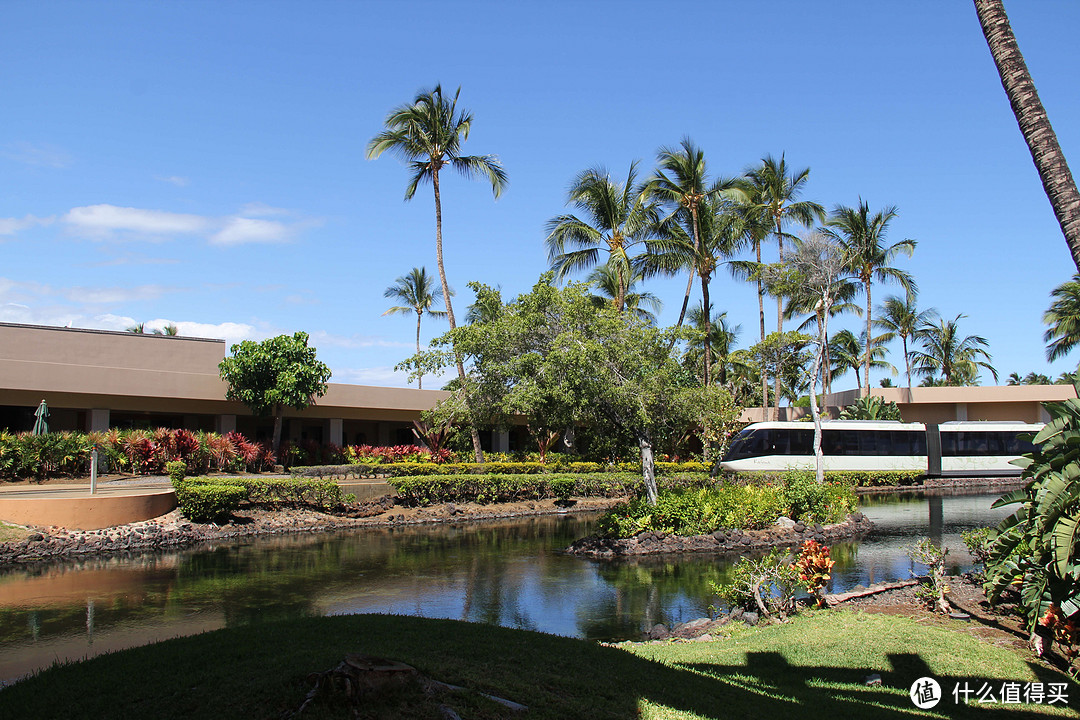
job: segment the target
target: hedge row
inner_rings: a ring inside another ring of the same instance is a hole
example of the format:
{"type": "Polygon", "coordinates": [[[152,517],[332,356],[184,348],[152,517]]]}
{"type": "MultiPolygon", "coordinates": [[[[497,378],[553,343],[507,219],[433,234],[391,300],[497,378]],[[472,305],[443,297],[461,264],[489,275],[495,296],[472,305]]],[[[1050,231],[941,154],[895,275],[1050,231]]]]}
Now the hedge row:
{"type": "Polygon", "coordinates": [[[347,500],[334,480],[306,480],[291,478],[270,478],[252,477],[236,478],[192,477],[172,480],[183,515],[194,521],[201,522],[227,515],[236,509],[240,502],[275,505],[282,504],[305,505],[328,511],[340,506],[347,500]]]}
{"type": "MultiPolygon", "coordinates": [[[[918,471],[829,471],[824,474],[826,482],[843,484],[855,487],[877,487],[908,486],[921,484],[925,478],[925,473],[918,471]]],[[[743,482],[782,484],[791,473],[814,472],[813,471],[803,471],[771,472],[752,472],[740,473],[732,477],[743,482]]]]}
{"type": "MultiPolygon", "coordinates": [[[[577,475],[565,474],[548,474],[536,476],[501,474],[467,475],[403,476],[387,480],[397,491],[399,502],[405,505],[420,506],[449,502],[462,502],[493,503],[576,497],[620,497],[637,492],[641,485],[641,475],[629,473],[586,473],[577,475]]],[[[672,489],[705,486],[711,481],[706,473],[685,473],[658,479],[661,487],[672,489]]]]}
{"type": "MultiPolygon", "coordinates": [[[[448,475],[486,475],[591,474],[616,472],[641,473],[641,463],[621,463],[610,465],[593,462],[563,462],[553,463],[496,461],[481,463],[440,463],[420,462],[332,465],[294,467],[291,471],[295,476],[343,479],[364,477],[377,475],[389,477],[448,475]]],[[[710,466],[700,462],[691,461],[682,463],[656,462],[656,473],[661,474],[696,472],[707,472],[710,466]]]]}

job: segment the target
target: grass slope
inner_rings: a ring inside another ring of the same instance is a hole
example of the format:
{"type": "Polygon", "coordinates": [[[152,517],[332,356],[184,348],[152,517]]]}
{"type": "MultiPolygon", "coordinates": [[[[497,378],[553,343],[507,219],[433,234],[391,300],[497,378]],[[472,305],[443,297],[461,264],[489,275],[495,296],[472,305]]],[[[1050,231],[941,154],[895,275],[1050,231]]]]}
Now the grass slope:
{"type": "MultiPolygon", "coordinates": [[[[528,718],[802,718],[1043,717],[1047,712],[1076,716],[1072,710],[1037,705],[956,707],[950,696],[932,711],[917,711],[906,694],[913,680],[924,675],[937,676],[948,696],[954,680],[1067,681],[1061,676],[1020,658],[1012,651],[979,642],[969,636],[903,618],[847,612],[818,612],[779,626],[736,630],[731,638],[710,642],[609,647],[582,640],[455,621],[369,615],[314,618],[232,628],[129,650],[47,670],[0,692],[0,718],[281,718],[303,702],[307,674],[333,668],[348,652],[363,652],[409,662],[429,677],[529,705],[528,718]],[[883,674],[883,687],[865,687],[863,678],[874,671],[883,674]]],[[[365,708],[363,718],[439,718],[437,703],[406,696],[365,708]]],[[[510,711],[473,694],[449,701],[464,717],[482,720],[515,717],[510,711]]],[[[303,718],[349,717],[345,707],[325,701],[304,712],[303,718]]],[[[1080,705],[1080,688],[1069,682],[1070,700],[1080,705]]]]}

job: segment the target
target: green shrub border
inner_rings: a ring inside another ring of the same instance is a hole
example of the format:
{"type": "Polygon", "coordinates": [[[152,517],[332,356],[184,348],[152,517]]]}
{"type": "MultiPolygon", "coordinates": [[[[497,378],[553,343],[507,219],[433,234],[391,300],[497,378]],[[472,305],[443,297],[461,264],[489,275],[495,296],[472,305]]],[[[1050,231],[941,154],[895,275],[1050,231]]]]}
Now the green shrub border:
{"type": "Polygon", "coordinates": [[[247,490],[242,486],[182,481],[174,484],[178,504],[183,515],[193,522],[212,522],[228,516],[238,508],[239,504],[247,498],[247,490]]]}
{"type": "MultiPolygon", "coordinates": [[[[378,463],[360,463],[340,465],[297,466],[291,469],[293,476],[344,479],[376,476],[393,477],[450,475],[545,475],[623,473],[641,473],[640,463],[620,463],[609,465],[593,462],[558,462],[554,463],[493,461],[484,463],[443,463],[439,464],[426,462],[378,463]]],[[[679,473],[708,472],[710,466],[700,462],[690,461],[681,463],[665,462],[656,462],[656,472],[661,475],[679,473]]]]}
{"type": "Polygon", "coordinates": [[[328,479],[271,478],[253,477],[231,478],[203,477],[191,477],[174,484],[178,492],[178,501],[181,486],[216,486],[241,488],[244,492],[243,500],[255,504],[293,504],[310,506],[324,510],[332,509],[341,506],[345,500],[336,481],[328,479]]]}

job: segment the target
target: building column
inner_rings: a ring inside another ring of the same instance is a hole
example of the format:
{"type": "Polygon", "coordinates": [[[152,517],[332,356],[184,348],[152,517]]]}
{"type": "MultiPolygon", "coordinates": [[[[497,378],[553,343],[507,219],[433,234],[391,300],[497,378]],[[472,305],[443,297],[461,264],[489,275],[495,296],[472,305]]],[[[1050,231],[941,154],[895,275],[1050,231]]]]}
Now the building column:
{"type": "Polygon", "coordinates": [[[236,431],[236,416],[231,414],[224,414],[217,416],[216,423],[217,432],[222,435],[236,431]]]}
{"type": "Polygon", "coordinates": [[[326,440],[330,443],[340,446],[343,444],[343,419],[334,418],[325,421],[324,431],[326,440]]]}
{"type": "Polygon", "coordinates": [[[492,430],[492,447],[494,452],[501,453],[509,453],[509,433],[505,430],[492,430]]]}
{"type": "Polygon", "coordinates": [[[110,424],[110,410],[107,408],[94,408],[90,410],[89,430],[92,432],[103,432],[109,430],[110,424]]]}
{"type": "Polygon", "coordinates": [[[956,403],[956,421],[968,421],[968,408],[967,403],[956,403]]]}

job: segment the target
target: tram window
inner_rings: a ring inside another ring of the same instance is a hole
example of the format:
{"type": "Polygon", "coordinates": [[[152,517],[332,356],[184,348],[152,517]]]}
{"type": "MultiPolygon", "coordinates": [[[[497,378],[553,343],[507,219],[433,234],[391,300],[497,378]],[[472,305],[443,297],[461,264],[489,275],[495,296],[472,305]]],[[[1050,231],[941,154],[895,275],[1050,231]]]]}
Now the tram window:
{"type": "Polygon", "coordinates": [[[813,431],[800,429],[791,431],[790,448],[791,455],[813,455],[813,431]]]}

